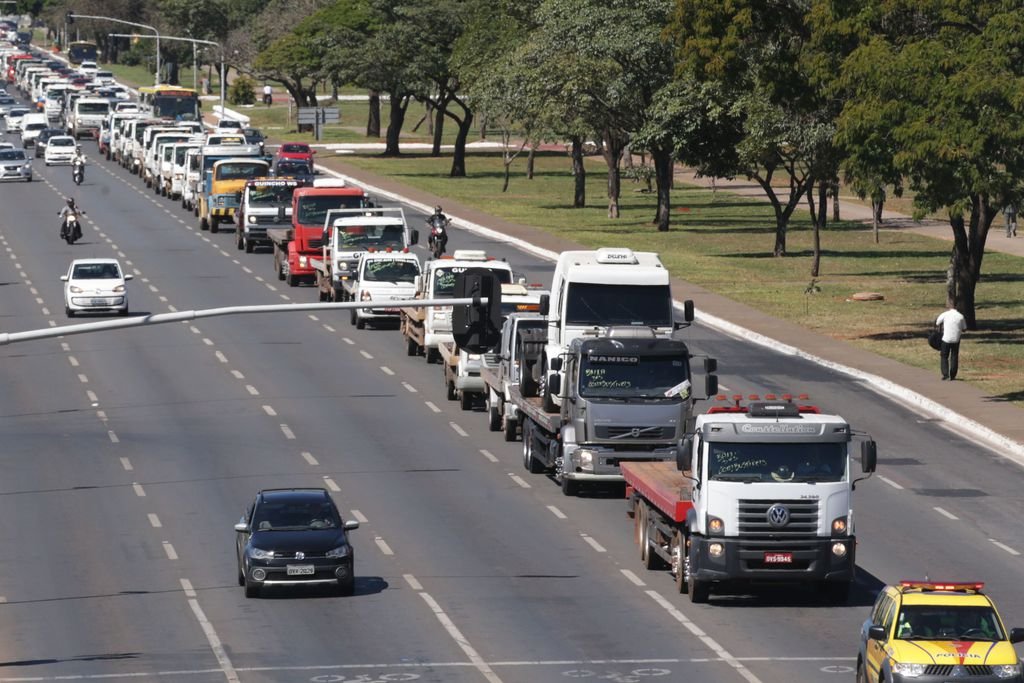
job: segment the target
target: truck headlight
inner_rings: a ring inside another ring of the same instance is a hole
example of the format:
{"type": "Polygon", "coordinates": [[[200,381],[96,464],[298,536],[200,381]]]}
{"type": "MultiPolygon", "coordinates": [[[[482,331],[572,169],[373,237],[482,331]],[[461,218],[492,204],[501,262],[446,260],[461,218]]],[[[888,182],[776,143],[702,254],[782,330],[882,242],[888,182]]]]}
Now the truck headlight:
{"type": "Polygon", "coordinates": [[[360,300],[363,301],[368,301],[372,300],[372,296],[370,292],[365,290],[361,292],[360,296],[360,300]]]}
{"type": "Polygon", "coordinates": [[[345,261],[339,260],[337,263],[338,270],[341,271],[345,271],[349,270],[349,266],[347,262],[345,261]]]}
{"type": "Polygon", "coordinates": [[[846,557],[845,556],[847,553],[847,547],[845,543],[841,542],[837,542],[832,544],[832,554],[838,558],[846,557]]]}
{"type": "Polygon", "coordinates": [[[253,559],[265,560],[274,559],[274,551],[270,551],[257,548],[251,548],[250,554],[253,559]]]}
{"type": "Polygon", "coordinates": [[[1021,663],[1016,664],[1002,665],[993,665],[991,669],[995,676],[1002,679],[1015,677],[1020,675],[1022,670],[1021,663]]]}
{"type": "Polygon", "coordinates": [[[845,516],[841,516],[833,520],[831,526],[831,532],[833,537],[843,536],[847,535],[848,525],[848,518],[845,516]]]}
{"type": "Polygon", "coordinates": [[[707,518],[707,528],[709,535],[723,535],[725,531],[724,523],[722,519],[714,516],[709,515],[707,518]]]}
{"type": "Polygon", "coordinates": [[[445,312],[434,311],[431,316],[433,320],[444,321],[448,318],[445,312]]]}
{"type": "Polygon", "coordinates": [[[925,665],[916,663],[892,663],[892,672],[910,678],[915,678],[923,675],[925,670],[925,665]]]}
{"type": "Polygon", "coordinates": [[[298,259],[298,263],[299,267],[308,267],[308,257],[303,255],[300,255],[298,259]]]}
{"type": "Polygon", "coordinates": [[[709,556],[716,558],[720,558],[724,553],[724,544],[717,542],[709,544],[708,548],[709,556]]]}
{"type": "Polygon", "coordinates": [[[580,449],[575,452],[575,458],[580,468],[586,470],[593,470],[594,455],[592,451],[585,449],[580,449]]]}
{"type": "Polygon", "coordinates": [[[350,554],[351,550],[349,545],[346,544],[328,551],[325,556],[332,559],[345,558],[350,554]]]}
{"type": "Polygon", "coordinates": [[[256,216],[249,215],[251,216],[248,216],[247,220],[250,224],[254,224],[258,222],[256,216]]]}

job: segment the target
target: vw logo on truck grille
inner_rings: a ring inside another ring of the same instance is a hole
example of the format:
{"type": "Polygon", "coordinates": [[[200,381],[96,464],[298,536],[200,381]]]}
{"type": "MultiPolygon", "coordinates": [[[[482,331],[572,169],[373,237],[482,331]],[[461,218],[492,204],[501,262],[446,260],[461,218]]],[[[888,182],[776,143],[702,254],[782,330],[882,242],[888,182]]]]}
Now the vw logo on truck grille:
{"type": "Polygon", "coordinates": [[[773,504],[768,510],[766,514],[767,521],[772,527],[777,529],[785,527],[790,522],[790,512],[788,508],[781,504],[773,504]]]}

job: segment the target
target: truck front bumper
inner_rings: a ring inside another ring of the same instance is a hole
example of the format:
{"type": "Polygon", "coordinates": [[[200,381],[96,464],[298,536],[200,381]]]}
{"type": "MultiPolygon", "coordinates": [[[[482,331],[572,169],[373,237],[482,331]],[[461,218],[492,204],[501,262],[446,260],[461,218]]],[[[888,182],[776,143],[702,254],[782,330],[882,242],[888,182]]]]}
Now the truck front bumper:
{"type": "Polygon", "coordinates": [[[430,331],[424,331],[424,346],[427,348],[437,348],[440,343],[453,342],[454,340],[453,335],[451,331],[438,331],[434,332],[430,331]]]}
{"type": "Polygon", "coordinates": [[[854,580],[856,537],[832,538],[818,538],[806,540],[761,540],[696,536],[692,538],[691,557],[696,579],[700,581],[733,581],[797,582],[812,581],[845,582],[854,580]],[[841,554],[836,553],[833,548],[841,546],[845,552],[841,554]]]}
{"type": "Polygon", "coordinates": [[[616,451],[611,449],[588,445],[583,445],[576,448],[566,447],[563,471],[565,478],[582,481],[623,481],[619,464],[622,462],[647,462],[674,461],[676,457],[676,448],[671,446],[649,451],[616,451]]]}
{"type": "Polygon", "coordinates": [[[486,386],[481,376],[478,374],[476,375],[457,375],[455,379],[455,386],[457,390],[467,393],[484,393],[486,386]]]}

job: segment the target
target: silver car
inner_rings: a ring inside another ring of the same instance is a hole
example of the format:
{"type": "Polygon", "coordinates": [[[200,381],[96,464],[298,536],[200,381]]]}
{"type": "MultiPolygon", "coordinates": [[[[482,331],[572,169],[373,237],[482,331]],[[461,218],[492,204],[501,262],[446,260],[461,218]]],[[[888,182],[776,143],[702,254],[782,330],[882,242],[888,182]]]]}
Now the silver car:
{"type": "Polygon", "coordinates": [[[4,149],[0,151],[0,181],[9,181],[13,180],[32,181],[32,170],[31,161],[28,157],[23,149],[4,149]]]}

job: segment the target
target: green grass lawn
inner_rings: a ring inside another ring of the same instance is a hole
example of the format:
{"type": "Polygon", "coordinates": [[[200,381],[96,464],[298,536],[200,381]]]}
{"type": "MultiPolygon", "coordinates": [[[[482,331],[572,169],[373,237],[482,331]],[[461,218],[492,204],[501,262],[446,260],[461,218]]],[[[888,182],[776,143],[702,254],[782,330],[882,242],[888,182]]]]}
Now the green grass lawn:
{"type": "MultiPolygon", "coordinates": [[[[538,156],[535,180],[525,179],[523,159],[515,162],[509,192],[501,194],[501,158],[495,154],[473,154],[468,161],[469,178],[447,178],[451,158],[411,154],[395,160],[371,155],[346,155],[346,161],[363,168],[391,176],[410,185],[484,210],[507,220],[535,226],[593,248],[616,245],[657,252],[674,275],[787,320],[900,361],[937,372],[938,357],[923,340],[930,322],[944,307],[948,243],[909,233],[885,231],[880,245],[874,244],[870,228],[846,222],[831,226],[822,236],[823,256],[817,292],[810,294],[811,232],[806,209],[796,212],[788,234],[788,256],[773,258],[774,220],[768,204],[691,186],[678,187],[673,193],[673,227],[669,233],[657,233],[652,224],[655,198],[628,181],[623,184],[621,219],[607,219],[603,165],[598,158],[588,165],[588,209],[571,209],[572,183],[567,155],[551,153],[538,156]],[[860,291],[882,292],[886,300],[879,302],[852,302],[849,296],[860,291]]],[[[977,290],[979,331],[967,335],[961,350],[961,377],[998,397],[1024,406],[1024,280],[1021,258],[992,252],[986,255],[983,279],[977,290]]]]}

